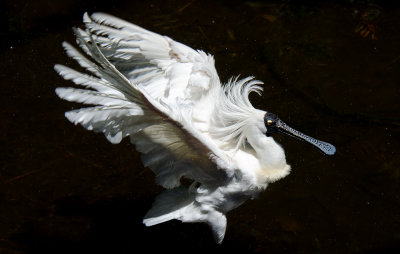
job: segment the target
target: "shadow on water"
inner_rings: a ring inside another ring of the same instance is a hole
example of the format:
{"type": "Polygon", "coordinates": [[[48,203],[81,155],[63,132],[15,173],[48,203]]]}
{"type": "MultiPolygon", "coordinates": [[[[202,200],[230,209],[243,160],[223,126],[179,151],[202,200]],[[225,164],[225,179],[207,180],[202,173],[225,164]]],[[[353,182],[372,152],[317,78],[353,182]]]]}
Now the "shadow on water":
{"type": "Polygon", "coordinates": [[[400,90],[398,73],[400,69],[400,6],[379,1],[183,1],[73,1],[60,3],[45,1],[5,1],[2,18],[7,27],[0,44],[0,82],[2,86],[0,120],[0,253],[131,253],[147,251],[203,252],[207,251],[251,253],[398,253],[400,249],[400,137],[400,90]],[[61,46],[62,41],[74,42],[71,26],[81,26],[81,17],[84,11],[101,11],[110,13],[214,55],[222,82],[239,73],[243,77],[252,75],[265,82],[263,96],[250,96],[254,106],[274,112],[291,126],[309,135],[334,144],[338,153],[330,158],[309,145],[277,134],[276,139],[285,149],[292,172],[288,177],[270,185],[258,199],[250,201],[229,213],[226,237],[221,246],[215,244],[208,226],[201,224],[184,224],[174,221],[147,228],[142,223],[143,217],[162,188],[154,184],[153,174],[141,164],[139,155],[127,140],[118,145],[110,145],[101,134],[91,133],[69,123],[64,117],[64,112],[77,106],[58,99],[54,93],[54,87],[72,85],[54,73],[53,64],[58,63],[76,67],[75,63],[65,55],[61,46]]]}

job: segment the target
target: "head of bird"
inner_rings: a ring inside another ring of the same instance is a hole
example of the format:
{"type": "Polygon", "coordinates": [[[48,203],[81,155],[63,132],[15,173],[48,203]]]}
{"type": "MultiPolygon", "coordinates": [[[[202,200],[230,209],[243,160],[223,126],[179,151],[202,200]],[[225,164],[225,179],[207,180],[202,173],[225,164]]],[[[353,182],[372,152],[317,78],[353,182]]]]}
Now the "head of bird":
{"type": "Polygon", "coordinates": [[[279,122],[281,121],[275,114],[268,112],[266,112],[264,116],[264,122],[266,129],[266,135],[269,136],[279,131],[279,129],[277,126],[277,122],[279,127],[279,122]]]}

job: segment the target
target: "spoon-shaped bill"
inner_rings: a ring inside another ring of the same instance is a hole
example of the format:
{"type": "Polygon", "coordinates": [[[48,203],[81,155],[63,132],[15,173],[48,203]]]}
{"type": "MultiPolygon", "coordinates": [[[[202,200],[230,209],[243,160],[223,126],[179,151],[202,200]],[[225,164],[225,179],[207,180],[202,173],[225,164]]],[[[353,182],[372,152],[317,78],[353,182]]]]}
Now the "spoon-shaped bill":
{"type": "Polygon", "coordinates": [[[334,155],[336,151],[336,148],[332,144],[322,141],[315,139],[296,130],[292,128],[285,123],[279,119],[276,122],[276,126],[278,131],[282,133],[284,133],[306,141],[315,146],[328,155],[334,155]]]}

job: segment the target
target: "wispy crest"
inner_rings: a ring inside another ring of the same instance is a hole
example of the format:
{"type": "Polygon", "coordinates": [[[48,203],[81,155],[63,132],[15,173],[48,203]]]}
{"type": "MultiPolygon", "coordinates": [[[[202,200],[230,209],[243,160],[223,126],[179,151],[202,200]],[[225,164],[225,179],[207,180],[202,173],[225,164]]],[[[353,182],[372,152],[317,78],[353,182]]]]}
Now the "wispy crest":
{"type": "Polygon", "coordinates": [[[255,92],[260,96],[263,89],[260,85],[264,83],[253,78],[255,77],[249,77],[239,80],[238,77],[229,80],[227,84],[224,85],[223,90],[219,95],[218,101],[216,107],[218,110],[214,111],[211,121],[210,135],[222,141],[224,146],[229,147],[234,147],[236,150],[245,145],[246,138],[244,134],[247,127],[255,123],[257,114],[256,115],[257,109],[254,108],[249,100],[249,95],[251,92],[255,92]]]}

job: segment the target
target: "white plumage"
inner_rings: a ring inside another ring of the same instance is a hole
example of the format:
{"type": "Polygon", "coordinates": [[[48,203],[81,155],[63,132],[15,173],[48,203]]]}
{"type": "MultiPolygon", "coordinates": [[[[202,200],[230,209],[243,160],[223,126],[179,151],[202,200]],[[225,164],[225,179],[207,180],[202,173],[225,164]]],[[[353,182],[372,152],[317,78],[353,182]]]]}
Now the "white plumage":
{"type": "Polygon", "coordinates": [[[131,141],[142,154],[143,163],[155,173],[156,182],[167,189],[158,197],[143,221],[147,227],[174,219],[186,222],[204,222],[210,224],[217,242],[221,243],[225,235],[226,223],[225,214],[265,189],[268,183],[275,181],[289,174],[291,168],[286,162],[283,149],[269,135],[276,131],[285,132],[314,144],[327,154],[332,154],[336,151],[332,145],[311,138],[290,128],[274,115],[254,108],[248,98],[250,92],[262,92],[261,83],[251,77],[240,80],[232,79],[222,87],[216,71],[213,57],[201,51],[194,50],[165,36],[159,35],[127,22],[103,13],[97,13],[83,16],[86,29],[74,29],[79,45],[87,57],[67,43],[62,43],[67,54],[78,62],[90,75],[82,73],[61,65],[56,65],[55,70],[65,78],[84,88],[57,88],[56,93],[60,98],[93,106],[66,112],[66,117],[75,124],[80,124],[87,129],[103,133],[111,143],[119,143],[122,138],[129,136],[131,141]],[[192,179],[192,183],[187,187],[181,183],[181,178],[192,179]]]}

